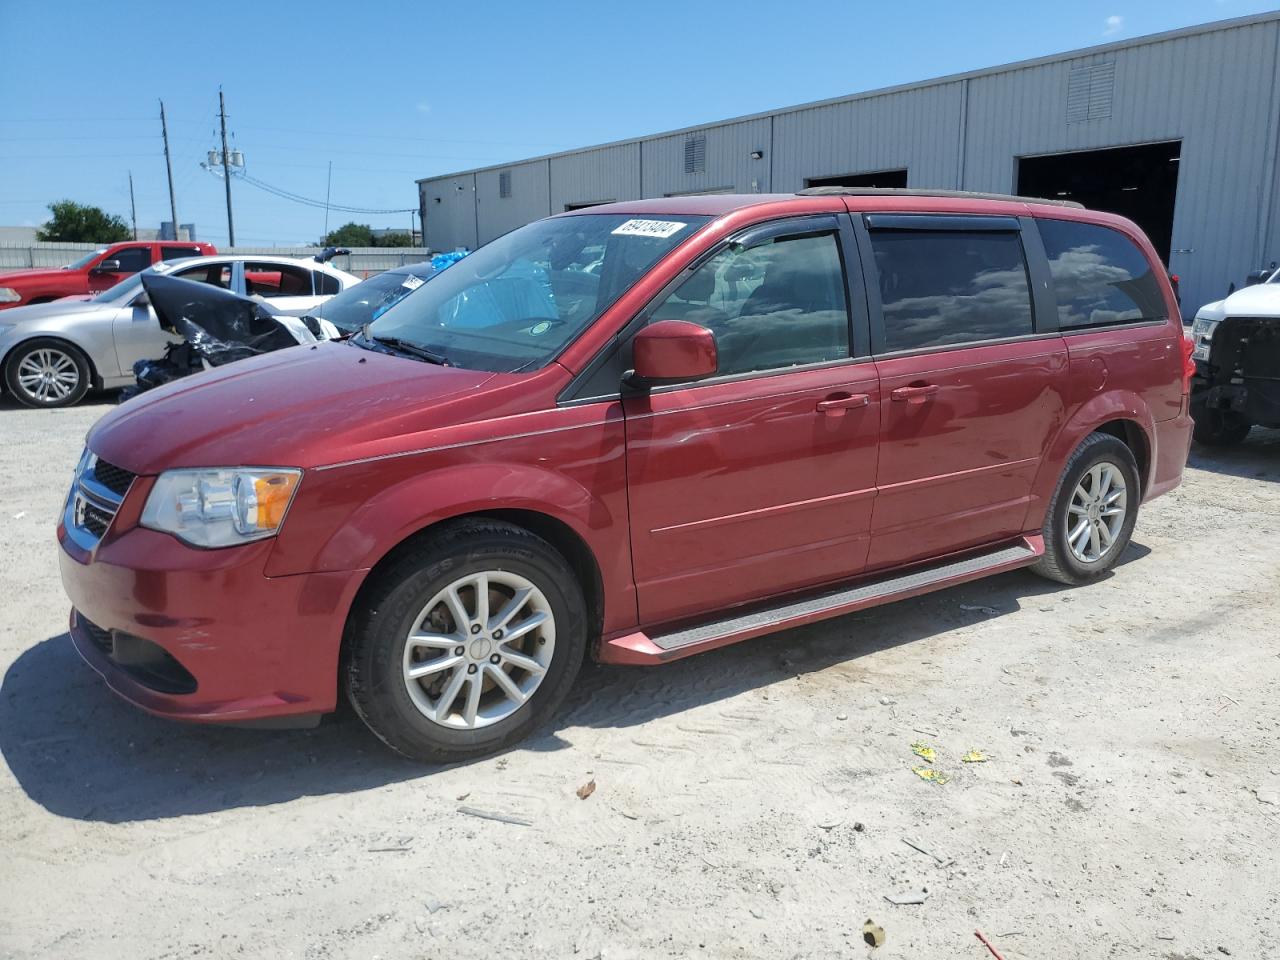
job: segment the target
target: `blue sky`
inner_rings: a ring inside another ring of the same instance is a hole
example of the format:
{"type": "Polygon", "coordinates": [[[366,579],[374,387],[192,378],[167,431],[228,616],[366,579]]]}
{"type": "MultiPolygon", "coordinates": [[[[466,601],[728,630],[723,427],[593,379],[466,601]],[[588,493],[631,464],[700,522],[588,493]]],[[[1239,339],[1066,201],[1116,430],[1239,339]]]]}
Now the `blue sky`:
{"type": "MultiPolygon", "coordinates": [[[[626,2],[263,2],[173,3],[0,0],[0,225],[40,224],[48,202],[65,197],[129,216],[127,173],[133,171],[140,227],[155,227],[169,213],[157,104],[163,97],[169,117],[179,218],[196,223],[200,238],[226,243],[223,184],[197,165],[216,144],[217,86],[225,89],[230,129],[253,177],[303,196],[324,199],[328,162],[333,160],[332,202],[371,208],[416,208],[416,178],[903,83],[1271,9],[1274,3],[1239,0],[1112,0],[864,3],[713,0],[626,2]]],[[[322,231],[325,213],[236,182],[233,188],[238,243],[261,245],[315,241],[322,231]]],[[[409,214],[360,216],[332,213],[330,227],[349,219],[408,229],[409,214]]]]}

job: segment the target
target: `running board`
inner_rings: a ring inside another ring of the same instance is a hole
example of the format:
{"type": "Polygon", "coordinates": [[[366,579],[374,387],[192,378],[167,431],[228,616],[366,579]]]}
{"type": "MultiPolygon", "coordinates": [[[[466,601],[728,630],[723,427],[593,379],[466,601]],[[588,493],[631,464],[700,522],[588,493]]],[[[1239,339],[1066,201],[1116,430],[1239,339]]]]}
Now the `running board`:
{"type": "Polygon", "coordinates": [[[602,643],[599,658],[602,662],[639,665],[670,661],[742,640],[906,598],[1032,564],[1044,553],[1043,538],[1029,535],[1016,544],[891,576],[796,599],[775,606],[651,635],[638,631],[602,643]]]}

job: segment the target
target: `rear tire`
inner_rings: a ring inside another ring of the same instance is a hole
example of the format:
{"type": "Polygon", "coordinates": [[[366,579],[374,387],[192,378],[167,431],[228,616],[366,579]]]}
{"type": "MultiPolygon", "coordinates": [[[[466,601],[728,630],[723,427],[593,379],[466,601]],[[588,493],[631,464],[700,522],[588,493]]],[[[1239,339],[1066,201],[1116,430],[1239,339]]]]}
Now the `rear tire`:
{"type": "Polygon", "coordinates": [[[91,385],[91,373],[88,361],[80,350],[66,341],[50,338],[37,338],[21,343],[11,351],[5,363],[4,378],[7,391],[20,403],[34,408],[54,408],[74,405],[84,397],[91,385]]]}
{"type": "Polygon", "coordinates": [[[1251,429],[1251,424],[1237,413],[1230,411],[1203,409],[1193,414],[1193,439],[1204,446],[1220,447],[1237,445],[1245,440],[1251,429]]]}
{"type": "Polygon", "coordinates": [[[1069,585],[1079,585],[1098,579],[1113,567],[1128,545],[1136,520],[1142,491],[1136,461],[1128,446],[1111,435],[1094,433],[1084,439],[1068,460],[1047,511],[1043,529],[1045,553],[1031,569],[1046,578],[1069,585]]]}
{"type": "Polygon", "coordinates": [[[499,751],[519,741],[552,716],[564,700],[580,668],[587,646],[587,616],[582,591],[570,566],[550,544],[525,529],[500,521],[476,519],[447,524],[407,548],[376,576],[350,619],[343,675],[350,702],[363,721],[388,746],[412,760],[441,763],[459,762],[499,751]]]}

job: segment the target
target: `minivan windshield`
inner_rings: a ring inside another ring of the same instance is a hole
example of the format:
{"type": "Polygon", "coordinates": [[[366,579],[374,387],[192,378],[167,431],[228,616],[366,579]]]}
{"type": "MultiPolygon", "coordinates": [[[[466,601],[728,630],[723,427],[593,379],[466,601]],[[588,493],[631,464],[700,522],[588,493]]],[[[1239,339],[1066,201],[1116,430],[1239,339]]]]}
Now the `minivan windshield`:
{"type": "Polygon", "coordinates": [[[535,369],[548,363],[560,350],[606,310],[657,261],[700,229],[710,217],[681,215],[640,218],[621,214],[584,214],[537,221],[498,238],[450,267],[393,306],[350,341],[369,350],[388,345],[412,356],[411,347],[453,366],[498,372],[535,369]]]}

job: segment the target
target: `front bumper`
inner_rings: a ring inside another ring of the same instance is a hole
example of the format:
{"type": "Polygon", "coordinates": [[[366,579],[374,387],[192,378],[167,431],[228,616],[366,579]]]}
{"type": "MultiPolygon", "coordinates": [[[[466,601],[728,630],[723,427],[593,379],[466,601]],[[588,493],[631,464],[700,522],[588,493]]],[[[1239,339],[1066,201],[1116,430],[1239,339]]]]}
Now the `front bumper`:
{"type": "Polygon", "coordinates": [[[170,718],[203,722],[247,722],[325,713],[336,707],[338,656],[347,612],[366,570],[265,577],[264,571],[272,540],[219,550],[193,550],[167,535],[136,526],[118,534],[111,529],[93,550],[86,550],[58,526],[60,576],[73,606],[70,635],[78,652],[117,694],[146,711],[170,718]],[[121,650],[151,651],[167,670],[139,669],[137,657],[119,656],[121,650]]]}

